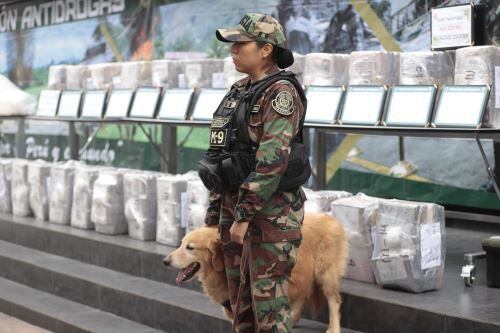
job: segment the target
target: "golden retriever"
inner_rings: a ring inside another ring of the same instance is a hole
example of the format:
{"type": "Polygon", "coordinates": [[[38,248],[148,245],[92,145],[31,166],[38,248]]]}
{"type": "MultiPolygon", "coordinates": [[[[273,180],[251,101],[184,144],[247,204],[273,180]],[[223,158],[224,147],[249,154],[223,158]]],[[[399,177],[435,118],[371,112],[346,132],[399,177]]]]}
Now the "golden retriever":
{"type": "MultiPolygon", "coordinates": [[[[300,319],[303,308],[307,302],[315,316],[326,299],[329,309],[329,325],[327,333],[340,333],[340,306],[341,302],[340,289],[341,278],[344,275],[348,253],[348,246],[342,225],[333,217],[321,214],[305,214],[302,231],[303,240],[300,247],[297,262],[292,272],[288,293],[294,324],[300,319]]],[[[222,305],[225,315],[232,321],[233,314],[228,303],[229,296],[219,233],[216,228],[203,227],[187,234],[183,239],[180,247],[168,255],[164,260],[165,265],[181,270],[177,277],[177,283],[189,281],[197,277],[201,283],[204,291],[212,301],[222,305]]]]}

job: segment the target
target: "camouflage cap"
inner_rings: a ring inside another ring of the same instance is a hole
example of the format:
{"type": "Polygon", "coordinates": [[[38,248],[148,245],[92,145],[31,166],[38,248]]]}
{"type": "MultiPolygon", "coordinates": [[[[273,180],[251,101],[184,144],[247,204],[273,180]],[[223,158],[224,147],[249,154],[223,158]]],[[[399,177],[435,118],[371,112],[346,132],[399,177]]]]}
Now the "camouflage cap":
{"type": "Polygon", "coordinates": [[[277,20],[269,15],[257,13],[248,13],[241,19],[237,27],[228,29],[218,29],[216,32],[217,39],[223,42],[236,42],[259,41],[272,44],[285,49],[285,42],[286,40],[283,28],[277,20]]]}

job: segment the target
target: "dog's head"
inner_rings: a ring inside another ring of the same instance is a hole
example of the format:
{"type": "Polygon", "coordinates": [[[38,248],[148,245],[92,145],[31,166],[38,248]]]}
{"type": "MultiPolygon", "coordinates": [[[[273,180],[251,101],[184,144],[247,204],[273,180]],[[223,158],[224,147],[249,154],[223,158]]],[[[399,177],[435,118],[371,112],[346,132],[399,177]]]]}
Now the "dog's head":
{"type": "Polygon", "coordinates": [[[216,228],[202,227],[187,234],[183,239],[179,248],[172,252],[163,260],[164,264],[180,271],[176,279],[177,284],[191,280],[201,272],[220,271],[224,271],[224,265],[220,239],[216,228]]]}

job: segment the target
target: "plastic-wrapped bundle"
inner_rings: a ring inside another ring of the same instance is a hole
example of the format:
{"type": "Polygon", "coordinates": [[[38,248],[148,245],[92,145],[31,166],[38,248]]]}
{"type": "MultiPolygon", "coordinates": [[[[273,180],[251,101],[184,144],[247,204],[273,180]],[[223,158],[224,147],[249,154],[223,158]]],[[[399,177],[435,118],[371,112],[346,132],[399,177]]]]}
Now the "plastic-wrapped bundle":
{"type": "Polygon", "coordinates": [[[339,199],[349,197],[353,195],[349,192],[341,191],[331,191],[327,190],[321,191],[314,191],[307,189],[305,189],[307,199],[305,202],[304,208],[305,212],[310,213],[329,213],[331,210],[331,206],[332,202],[339,199]]]}
{"type": "Polygon", "coordinates": [[[28,161],[24,160],[15,160],[12,164],[12,180],[11,184],[12,194],[11,201],[12,199],[12,205],[13,215],[25,217],[27,216],[31,216],[33,213],[31,209],[29,195],[30,189],[28,181],[28,161]]]}
{"type": "Polygon", "coordinates": [[[186,229],[186,233],[187,233],[204,225],[205,218],[208,206],[209,200],[209,192],[206,188],[203,183],[200,179],[188,181],[187,188],[188,212],[186,229]]]}
{"type": "Polygon", "coordinates": [[[500,48],[493,46],[477,46],[475,47],[469,47],[458,49],[456,53],[455,80],[455,85],[482,85],[487,84],[492,85],[488,106],[488,110],[485,116],[484,127],[500,127],[500,105],[496,105],[495,88],[496,84],[495,79],[495,68],[500,65],[500,48]]]}
{"type": "Polygon", "coordinates": [[[101,233],[114,235],[127,233],[128,229],[128,225],[124,215],[123,179],[121,171],[104,169],[106,170],[100,170],[99,175],[94,184],[92,196],[91,220],[95,225],[95,230],[101,233]]]}
{"type": "Polygon", "coordinates": [[[304,85],[332,86],[345,85],[349,83],[349,55],[341,54],[317,53],[310,53],[305,56],[304,75],[304,79],[303,81],[304,85]]]}
{"type": "Polygon", "coordinates": [[[156,186],[157,174],[146,172],[133,172],[131,173],[126,173],[123,178],[125,214],[128,224],[129,234],[131,238],[142,240],[154,240],[156,235],[157,213],[157,191],[156,186]]]}
{"type": "Polygon", "coordinates": [[[404,52],[406,53],[401,53],[400,64],[399,84],[408,85],[430,85],[434,84],[441,85],[449,85],[454,83],[454,62],[451,53],[443,52],[404,52]]]}
{"type": "Polygon", "coordinates": [[[79,90],[84,88],[84,82],[86,81],[87,71],[86,66],[82,65],[66,65],[66,90],[79,90]]]}
{"type": "Polygon", "coordinates": [[[160,243],[173,246],[178,246],[183,238],[185,231],[185,226],[187,218],[187,209],[188,205],[187,198],[187,184],[189,180],[197,179],[196,174],[191,173],[187,173],[182,175],[167,175],[157,178],[158,217],[157,222],[157,231],[156,240],[160,243]]]}
{"type": "Polygon", "coordinates": [[[182,71],[179,75],[179,87],[184,88],[211,88],[214,74],[218,74],[223,73],[224,60],[220,59],[202,59],[200,60],[181,60],[182,67],[182,71]]]}
{"type": "Polygon", "coordinates": [[[49,67],[48,82],[48,88],[51,89],[62,90],[66,88],[66,65],[54,65],[49,67]]]}
{"type": "Polygon", "coordinates": [[[246,77],[247,75],[243,73],[238,72],[235,68],[235,66],[233,62],[232,57],[226,57],[225,59],[224,57],[223,70],[223,74],[226,81],[226,86],[227,88],[231,87],[234,83],[246,77]]]}
{"type": "Polygon", "coordinates": [[[34,114],[36,109],[36,104],[37,102],[35,97],[19,88],[12,82],[4,76],[0,75],[0,91],[2,92],[0,95],[0,116],[25,115],[34,114]]]}
{"type": "Polygon", "coordinates": [[[168,60],[163,59],[152,61],[152,82],[153,86],[158,87],[162,87],[165,89],[179,88],[179,76],[182,72],[182,63],[177,60],[168,60]]]}
{"type": "Polygon", "coordinates": [[[70,224],[71,218],[71,212],[73,200],[73,191],[75,167],[76,164],[73,160],[65,163],[53,165],[50,172],[51,186],[49,209],[49,221],[54,223],[66,225],[70,224]]]}
{"type": "Polygon", "coordinates": [[[296,74],[298,80],[302,85],[304,81],[304,74],[305,68],[306,56],[301,54],[295,53],[293,54],[294,58],[294,62],[287,70],[292,72],[296,74]]]}
{"type": "Polygon", "coordinates": [[[123,89],[134,89],[141,86],[151,86],[151,61],[135,61],[133,62],[127,62],[119,63],[121,67],[120,76],[115,78],[113,85],[114,88],[123,89]]]}
{"type": "Polygon", "coordinates": [[[42,221],[48,220],[49,214],[49,194],[52,190],[48,188],[50,183],[50,175],[51,165],[41,160],[37,160],[29,163],[28,166],[28,182],[30,187],[29,196],[30,206],[36,219],[42,221]]]}
{"type": "Polygon", "coordinates": [[[88,76],[87,81],[85,84],[86,89],[100,89],[105,90],[112,87],[114,82],[120,77],[121,73],[121,67],[120,63],[104,63],[100,64],[94,64],[87,67],[88,72],[88,76]]]}
{"type": "Polygon", "coordinates": [[[399,78],[399,70],[400,52],[370,51],[357,51],[351,53],[349,64],[349,84],[354,85],[389,85],[398,84],[399,78]]]}
{"type": "Polygon", "coordinates": [[[11,189],[12,169],[12,160],[6,159],[0,159],[0,213],[12,213],[11,189]]]}
{"type": "Polygon", "coordinates": [[[384,286],[415,292],[421,292],[441,288],[443,278],[445,255],[445,224],[444,207],[435,204],[411,202],[396,200],[385,200],[380,202],[376,217],[376,226],[372,228],[372,238],[374,246],[372,262],[377,283],[384,286]]]}
{"type": "Polygon", "coordinates": [[[332,202],[331,207],[332,215],[338,219],[344,227],[349,245],[349,259],[346,271],[345,277],[351,279],[371,283],[376,283],[371,261],[373,249],[373,244],[371,236],[371,228],[375,223],[376,213],[380,199],[358,194],[352,197],[344,198],[332,202]]]}
{"type": "Polygon", "coordinates": [[[74,186],[73,190],[71,216],[71,226],[83,229],[94,229],[94,223],[91,222],[91,217],[92,199],[94,183],[97,178],[99,173],[98,169],[82,165],[82,166],[75,166],[74,186]]]}

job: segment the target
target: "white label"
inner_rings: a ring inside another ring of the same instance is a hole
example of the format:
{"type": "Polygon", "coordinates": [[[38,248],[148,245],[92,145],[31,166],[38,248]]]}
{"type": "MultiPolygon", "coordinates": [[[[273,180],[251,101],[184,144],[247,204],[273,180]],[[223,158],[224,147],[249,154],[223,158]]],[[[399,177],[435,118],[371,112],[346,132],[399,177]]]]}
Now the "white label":
{"type": "Polygon", "coordinates": [[[187,77],[189,81],[198,81],[202,74],[202,68],[201,64],[187,64],[185,68],[185,73],[186,79],[187,77]]]}
{"type": "Polygon", "coordinates": [[[0,175],[0,198],[4,198],[2,197],[6,196],[6,183],[4,178],[3,175],[0,175]]]}
{"type": "Polygon", "coordinates": [[[212,76],[212,88],[221,88],[223,89],[227,87],[227,83],[224,73],[213,73],[212,76]]]}
{"type": "Polygon", "coordinates": [[[183,192],[182,194],[181,192],[181,227],[184,228],[187,226],[188,214],[188,197],[187,192],[183,192]]]}
{"type": "Polygon", "coordinates": [[[428,224],[421,224],[421,243],[421,268],[422,270],[434,267],[441,265],[441,238],[440,223],[432,223],[428,224]]]}
{"type": "Polygon", "coordinates": [[[121,77],[117,76],[116,76],[112,78],[112,81],[113,87],[119,87],[121,84],[121,77]]]}
{"type": "Polygon", "coordinates": [[[50,196],[52,191],[52,187],[51,178],[50,176],[46,178],[46,182],[47,192],[49,195],[50,196]]]}
{"type": "Polygon", "coordinates": [[[432,48],[445,48],[463,46],[467,46],[472,44],[472,5],[464,5],[462,6],[455,6],[432,9],[431,26],[431,40],[432,48]]]}
{"type": "Polygon", "coordinates": [[[495,96],[495,108],[500,108],[500,68],[499,66],[495,66],[495,90],[494,88],[495,96]]]}
{"type": "Polygon", "coordinates": [[[186,78],[185,74],[179,74],[178,77],[178,87],[181,88],[186,88],[187,86],[186,82],[186,78]]]}
{"type": "Polygon", "coordinates": [[[378,269],[378,273],[381,280],[381,282],[385,282],[397,280],[402,280],[407,278],[406,270],[403,259],[399,257],[392,257],[389,259],[384,259],[384,261],[379,260],[376,263],[378,269]]]}

